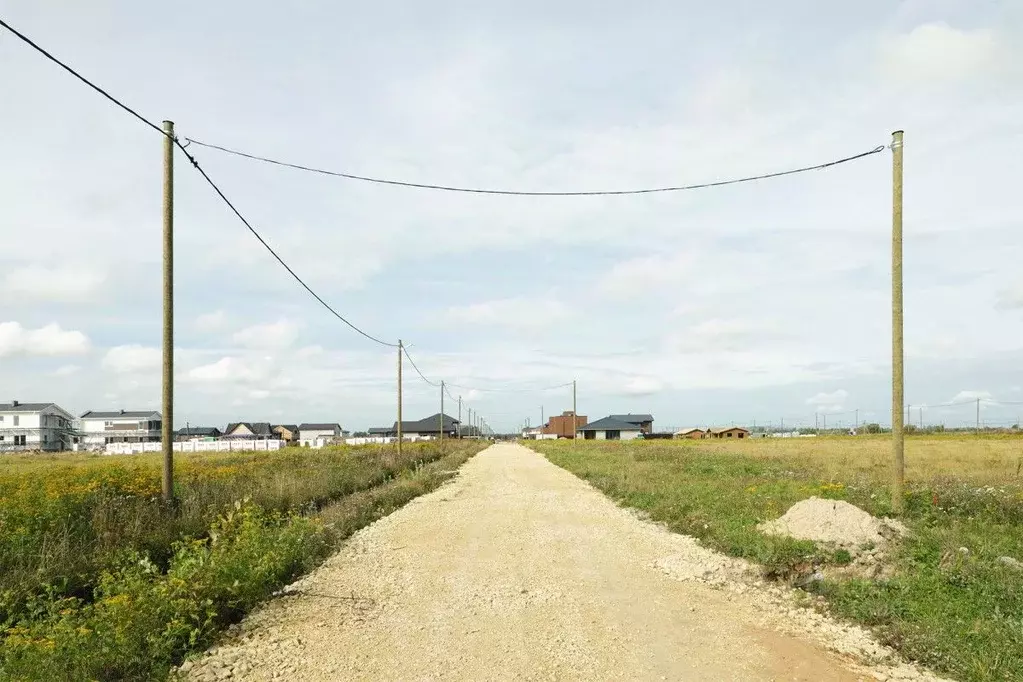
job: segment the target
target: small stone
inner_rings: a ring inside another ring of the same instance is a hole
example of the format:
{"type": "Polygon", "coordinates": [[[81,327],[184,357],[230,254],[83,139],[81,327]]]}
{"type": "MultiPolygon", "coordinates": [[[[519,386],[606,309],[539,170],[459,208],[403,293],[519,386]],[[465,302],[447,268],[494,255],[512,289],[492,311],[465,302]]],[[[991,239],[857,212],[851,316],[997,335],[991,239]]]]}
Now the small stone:
{"type": "Polygon", "coordinates": [[[965,547],[958,547],[958,552],[965,556],[970,554],[969,548],[965,547]]]}
{"type": "Polygon", "coordinates": [[[189,661],[185,660],[181,665],[179,669],[182,672],[186,673],[192,669],[194,665],[193,661],[189,661]]]}
{"type": "Polygon", "coordinates": [[[1023,570],[1023,562],[1009,556],[1001,556],[997,558],[998,562],[1011,568],[1018,570],[1023,570]]]}

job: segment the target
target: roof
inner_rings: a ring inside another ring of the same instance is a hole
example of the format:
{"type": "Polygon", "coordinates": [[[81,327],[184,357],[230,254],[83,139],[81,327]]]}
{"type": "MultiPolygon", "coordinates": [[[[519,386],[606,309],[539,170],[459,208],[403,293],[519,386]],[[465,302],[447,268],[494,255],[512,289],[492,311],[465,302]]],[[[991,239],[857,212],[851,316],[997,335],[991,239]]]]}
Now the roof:
{"type": "Polygon", "coordinates": [[[271,430],[270,423],[260,422],[238,422],[236,423],[229,423],[224,431],[225,434],[228,434],[240,425],[244,425],[253,435],[260,436],[264,435],[267,436],[273,435],[271,430]]]}
{"type": "Polygon", "coordinates": [[[367,432],[370,434],[389,434],[395,431],[393,427],[370,427],[367,432]]]}
{"type": "Polygon", "coordinates": [[[712,428],[708,431],[714,433],[723,433],[729,431],[736,430],[740,430],[748,432],[748,430],[743,427],[735,426],[728,427],[712,428]]]}
{"type": "Polygon", "coordinates": [[[282,428],[292,432],[298,431],[299,427],[293,424],[275,424],[272,429],[282,428]]]}
{"type": "Polygon", "coordinates": [[[113,411],[93,411],[89,410],[81,415],[80,419],[101,419],[124,418],[161,418],[160,412],[155,410],[141,411],[127,411],[123,410],[113,411]]]}
{"type": "MultiPolygon", "coordinates": [[[[425,433],[436,432],[439,430],[441,419],[441,413],[438,413],[417,421],[402,421],[402,433],[425,433]]],[[[460,422],[446,414],[443,417],[443,425],[444,431],[453,431],[460,422]]],[[[397,421],[392,426],[392,430],[396,432],[397,426],[397,421]]]]}
{"type": "Polygon", "coordinates": [[[18,402],[17,406],[12,403],[4,403],[0,404],[0,412],[33,412],[40,411],[51,406],[58,407],[53,403],[24,403],[18,402]]]}
{"type": "Polygon", "coordinates": [[[676,434],[687,434],[699,431],[700,432],[704,432],[707,430],[697,427],[689,427],[687,428],[683,428],[676,431],[676,434]]]}
{"type": "Polygon", "coordinates": [[[654,419],[651,414],[622,414],[610,415],[610,418],[620,421],[631,423],[652,422],[654,419]]]}
{"type": "Polygon", "coordinates": [[[642,429],[636,424],[620,420],[613,416],[609,416],[578,427],[578,431],[605,431],[609,430],[626,431],[637,431],[642,429]]]}
{"type": "Polygon", "coordinates": [[[298,426],[298,430],[332,430],[341,428],[339,424],[335,423],[304,423],[298,426]]]}
{"type": "Polygon", "coordinates": [[[178,435],[185,436],[191,435],[196,436],[213,436],[221,434],[221,431],[216,427],[206,427],[189,426],[189,427],[181,428],[174,432],[178,435]]]}

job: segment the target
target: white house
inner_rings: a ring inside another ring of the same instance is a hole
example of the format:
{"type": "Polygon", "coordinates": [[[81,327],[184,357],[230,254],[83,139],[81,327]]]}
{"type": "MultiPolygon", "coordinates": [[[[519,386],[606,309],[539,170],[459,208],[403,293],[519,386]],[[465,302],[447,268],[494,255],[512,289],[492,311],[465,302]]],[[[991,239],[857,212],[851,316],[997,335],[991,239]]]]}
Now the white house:
{"type": "Polygon", "coordinates": [[[320,447],[339,438],[343,435],[341,425],[334,423],[304,423],[299,425],[298,430],[298,438],[300,446],[316,447],[320,447]]]}
{"type": "Polygon", "coordinates": [[[0,404],[0,451],[21,450],[36,450],[55,451],[71,449],[74,438],[73,415],[53,403],[22,403],[16,400],[10,403],[0,404]]]}
{"type": "Polygon", "coordinates": [[[610,440],[630,440],[642,437],[644,427],[640,424],[622,421],[610,416],[582,426],[577,430],[577,437],[585,439],[610,440]]]}
{"type": "Polygon", "coordinates": [[[83,437],[83,444],[86,449],[104,449],[108,443],[140,443],[161,441],[162,417],[159,411],[89,411],[81,415],[79,422],[83,437]]]}

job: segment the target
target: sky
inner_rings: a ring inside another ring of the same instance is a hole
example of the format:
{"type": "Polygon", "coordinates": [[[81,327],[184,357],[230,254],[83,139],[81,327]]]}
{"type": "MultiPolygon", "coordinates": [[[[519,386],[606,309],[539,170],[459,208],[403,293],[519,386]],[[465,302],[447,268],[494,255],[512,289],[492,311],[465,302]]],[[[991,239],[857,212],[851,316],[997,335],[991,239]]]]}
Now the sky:
{"type": "MultiPolygon", "coordinates": [[[[152,121],[173,120],[179,135],[315,167],[415,182],[540,191],[627,189],[706,182],[818,164],[888,145],[893,130],[905,129],[905,396],[915,422],[974,424],[978,397],[985,424],[1013,424],[1023,410],[1023,42],[1023,4],[1012,0],[867,0],[842,7],[807,0],[694,2],[467,2],[289,3],[181,0],[168,13],[149,3],[103,0],[86,4],[5,0],[2,17],[152,121]]],[[[653,413],[656,427],[737,424],[891,422],[891,150],[818,172],[688,192],[596,197],[524,197],[459,194],[362,183],[266,165],[192,145],[196,159],[267,241],[332,306],[375,338],[405,343],[417,366],[502,432],[572,408],[571,381],[577,381],[579,414],[653,413]]],[[[160,408],[162,138],[0,29],[0,400],[52,401],[71,411],[160,408]]],[[[175,424],[221,425],[230,421],[339,422],[350,431],[393,423],[396,409],[396,352],[354,333],[299,288],[178,153],[175,174],[175,424]]],[[[438,412],[441,393],[405,365],[404,417],[421,418],[438,412]]]]}

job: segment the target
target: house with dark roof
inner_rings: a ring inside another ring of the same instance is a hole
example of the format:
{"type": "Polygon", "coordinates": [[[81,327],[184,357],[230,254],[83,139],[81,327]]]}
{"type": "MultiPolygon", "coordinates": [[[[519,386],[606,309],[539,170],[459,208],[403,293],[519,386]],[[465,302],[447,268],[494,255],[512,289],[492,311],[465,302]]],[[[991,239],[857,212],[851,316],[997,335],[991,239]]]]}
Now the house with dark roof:
{"type": "Polygon", "coordinates": [[[343,431],[340,425],[336,423],[303,423],[298,426],[298,435],[299,443],[303,446],[319,447],[342,437],[343,431]]]}
{"type": "Polygon", "coordinates": [[[651,433],[654,420],[652,414],[622,414],[610,415],[610,418],[623,422],[629,423],[640,427],[643,433],[651,433]]]}
{"type": "Polygon", "coordinates": [[[102,450],[108,443],[133,443],[160,442],[162,438],[162,419],[160,411],[150,410],[121,410],[112,411],[88,411],[82,414],[78,420],[82,434],[82,443],[88,449],[102,450]]]}
{"type": "Polygon", "coordinates": [[[178,429],[175,433],[175,440],[180,441],[187,441],[195,439],[213,439],[221,437],[223,435],[220,429],[216,427],[188,426],[178,429]]]}
{"type": "Polygon", "coordinates": [[[239,422],[237,423],[229,423],[223,433],[223,438],[234,440],[271,440],[275,439],[270,423],[262,422],[239,422]]]}
{"type": "Polygon", "coordinates": [[[619,419],[614,416],[609,416],[579,427],[577,437],[589,440],[630,440],[642,437],[643,431],[641,425],[619,419]]]}
{"type": "Polygon", "coordinates": [[[279,439],[290,445],[297,443],[299,439],[299,429],[298,425],[292,424],[278,424],[272,426],[272,431],[277,437],[279,439]]]}
{"type": "Polygon", "coordinates": [[[0,451],[23,450],[57,451],[70,449],[77,438],[74,427],[74,419],[71,414],[54,403],[25,403],[15,400],[10,403],[0,403],[0,451]]]}
{"type": "MultiPolygon", "coordinates": [[[[436,437],[443,431],[445,437],[458,437],[461,424],[457,419],[445,414],[438,413],[420,420],[410,421],[402,420],[401,425],[402,437],[417,438],[436,437]]],[[[369,433],[374,436],[397,437],[398,423],[394,422],[391,427],[374,427],[369,429],[369,433]]],[[[468,435],[468,429],[463,429],[461,435],[468,435]]]]}

